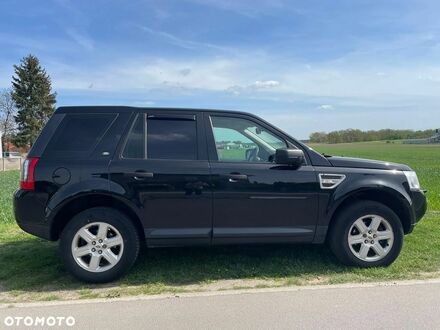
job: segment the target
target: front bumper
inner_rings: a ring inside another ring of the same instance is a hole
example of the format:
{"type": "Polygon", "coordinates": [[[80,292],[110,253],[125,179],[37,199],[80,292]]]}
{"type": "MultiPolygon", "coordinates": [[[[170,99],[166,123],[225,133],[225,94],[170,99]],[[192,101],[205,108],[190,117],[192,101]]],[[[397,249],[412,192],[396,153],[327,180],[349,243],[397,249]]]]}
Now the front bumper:
{"type": "Polygon", "coordinates": [[[415,190],[411,191],[412,205],[412,209],[414,216],[413,215],[413,220],[411,224],[411,232],[414,227],[422,218],[425,215],[427,208],[426,190],[415,190]]]}

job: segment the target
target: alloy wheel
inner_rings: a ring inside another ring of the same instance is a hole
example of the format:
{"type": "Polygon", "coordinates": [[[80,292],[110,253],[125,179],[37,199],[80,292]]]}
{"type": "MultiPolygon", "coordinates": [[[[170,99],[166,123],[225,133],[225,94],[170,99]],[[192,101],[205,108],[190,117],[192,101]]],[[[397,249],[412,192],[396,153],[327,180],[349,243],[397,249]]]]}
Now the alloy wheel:
{"type": "Polygon", "coordinates": [[[73,239],[71,246],[72,255],[77,264],[84,269],[90,272],[104,272],[114,267],[120,260],[123,254],[124,246],[123,238],[118,230],[113,226],[104,222],[94,222],[84,226],[78,230],[73,239]]]}
{"type": "Polygon", "coordinates": [[[382,217],[377,215],[365,215],[356,220],[351,227],[348,233],[348,244],[352,253],[358,258],[367,262],[373,262],[378,261],[386,257],[392,248],[394,240],[394,234],[390,223],[382,217]]]}

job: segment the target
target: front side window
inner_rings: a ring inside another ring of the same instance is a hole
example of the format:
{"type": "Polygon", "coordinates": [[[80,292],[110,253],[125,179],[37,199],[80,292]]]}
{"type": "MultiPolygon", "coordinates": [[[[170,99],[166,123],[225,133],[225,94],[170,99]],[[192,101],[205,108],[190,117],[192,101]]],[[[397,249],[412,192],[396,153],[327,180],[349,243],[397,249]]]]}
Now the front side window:
{"type": "Polygon", "coordinates": [[[123,158],[154,159],[197,160],[197,131],[195,119],[179,118],[171,118],[151,117],[138,115],[128,136],[126,144],[122,154],[123,158]]]}
{"type": "Polygon", "coordinates": [[[287,148],[286,142],[282,139],[258,124],[249,120],[240,118],[219,116],[211,116],[211,120],[217,153],[218,161],[233,162],[273,162],[275,150],[279,148],[287,148]]]}

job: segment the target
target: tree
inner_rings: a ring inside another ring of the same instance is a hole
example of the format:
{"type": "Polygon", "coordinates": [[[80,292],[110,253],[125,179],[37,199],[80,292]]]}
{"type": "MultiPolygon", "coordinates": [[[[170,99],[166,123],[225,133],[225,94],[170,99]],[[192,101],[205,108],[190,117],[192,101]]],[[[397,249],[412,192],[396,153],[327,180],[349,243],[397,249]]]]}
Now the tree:
{"type": "Polygon", "coordinates": [[[2,150],[9,151],[9,143],[14,132],[15,126],[15,122],[14,117],[16,113],[16,109],[15,104],[12,98],[12,92],[10,89],[6,89],[0,92],[0,129],[2,136],[2,142],[3,146],[2,150]]]}
{"type": "Polygon", "coordinates": [[[35,141],[40,131],[46,123],[55,109],[56,97],[56,93],[52,93],[51,82],[50,77],[41,66],[38,58],[32,55],[29,55],[22,59],[20,65],[14,65],[15,75],[12,82],[13,87],[12,96],[17,108],[17,115],[14,117],[17,125],[17,133],[14,139],[14,144],[20,147],[30,147],[35,141]]]}
{"type": "Polygon", "coordinates": [[[315,143],[324,143],[328,142],[327,138],[327,134],[324,132],[315,132],[310,135],[310,142],[315,143]]]}
{"type": "Polygon", "coordinates": [[[434,134],[434,130],[430,129],[424,130],[422,131],[386,129],[376,130],[362,131],[358,129],[348,129],[344,130],[334,131],[328,133],[322,132],[315,132],[310,134],[310,142],[315,143],[346,143],[366,141],[392,140],[396,140],[420,138],[426,138],[430,137],[434,134]]]}

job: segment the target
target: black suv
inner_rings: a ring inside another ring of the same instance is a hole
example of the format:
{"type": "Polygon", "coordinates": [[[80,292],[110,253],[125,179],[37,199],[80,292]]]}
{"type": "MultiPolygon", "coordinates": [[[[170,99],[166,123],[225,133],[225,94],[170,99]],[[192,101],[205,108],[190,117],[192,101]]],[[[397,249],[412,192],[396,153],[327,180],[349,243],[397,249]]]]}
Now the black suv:
{"type": "Polygon", "coordinates": [[[106,282],[118,278],[134,264],[142,243],[150,247],[260,243],[327,243],[336,256],[345,264],[363,267],[390,265],[397,257],[402,247],[404,233],[408,235],[426,211],[426,199],[414,171],[405,165],[353,158],[323,156],[260,118],[247,113],[211,110],[116,107],[62,107],[57,110],[41,133],[24,163],[21,182],[14,199],[16,221],[25,232],[50,240],[60,240],[60,253],[67,269],[79,279],[94,282],[106,282]]]}

